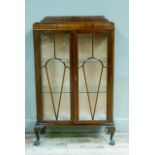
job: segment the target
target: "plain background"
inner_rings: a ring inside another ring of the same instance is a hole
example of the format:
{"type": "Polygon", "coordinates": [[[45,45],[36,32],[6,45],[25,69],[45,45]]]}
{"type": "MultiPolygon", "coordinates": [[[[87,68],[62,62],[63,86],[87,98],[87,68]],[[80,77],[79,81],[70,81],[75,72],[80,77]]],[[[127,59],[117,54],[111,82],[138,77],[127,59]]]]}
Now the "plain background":
{"type": "MultiPolygon", "coordinates": [[[[130,81],[129,92],[129,120],[130,128],[129,141],[130,145],[129,149],[130,155],[135,155],[139,154],[143,155],[150,154],[155,154],[154,144],[155,132],[155,125],[154,121],[155,115],[154,108],[155,110],[155,99],[154,95],[155,81],[155,74],[154,69],[155,63],[154,59],[155,55],[154,37],[155,33],[155,22],[154,18],[155,10],[154,8],[155,4],[155,0],[130,0],[130,16],[129,21],[130,33],[130,41],[129,72],[130,81]]],[[[25,23],[24,14],[25,5],[24,0],[13,0],[15,1],[6,0],[1,2],[0,9],[0,35],[1,33],[0,42],[1,42],[0,49],[1,54],[0,63],[1,70],[0,83],[0,97],[1,101],[0,116],[1,127],[0,130],[1,136],[0,141],[2,145],[0,150],[1,154],[9,155],[12,154],[20,155],[25,154],[25,142],[24,138],[25,134],[25,116],[24,118],[25,110],[25,40],[25,23]]]]}
{"type": "Polygon", "coordinates": [[[116,125],[118,131],[128,131],[128,104],[129,96],[128,98],[129,90],[128,84],[129,78],[129,66],[128,68],[129,63],[128,58],[129,54],[129,44],[128,46],[129,40],[129,9],[128,0],[77,0],[79,1],[68,0],[64,1],[60,0],[26,0],[26,19],[25,30],[26,40],[25,63],[25,71],[26,76],[25,83],[26,88],[25,91],[25,106],[26,111],[25,115],[26,121],[26,131],[33,131],[33,127],[36,120],[35,92],[34,67],[34,58],[33,43],[32,24],[39,21],[46,16],[59,16],[90,15],[102,15],[114,22],[116,27],[115,36],[115,63],[114,86],[114,118],[116,125]]]}

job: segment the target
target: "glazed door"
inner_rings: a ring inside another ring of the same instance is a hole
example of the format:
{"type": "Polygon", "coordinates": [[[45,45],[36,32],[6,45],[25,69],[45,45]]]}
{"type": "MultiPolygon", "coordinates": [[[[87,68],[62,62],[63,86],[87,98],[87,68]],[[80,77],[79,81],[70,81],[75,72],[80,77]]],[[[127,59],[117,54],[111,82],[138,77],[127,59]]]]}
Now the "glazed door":
{"type": "Polygon", "coordinates": [[[51,33],[46,33],[40,34],[40,58],[41,80],[41,90],[40,94],[41,94],[42,117],[43,121],[71,121],[71,104],[70,95],[71,97],[70,88],[70,47],[71,43],[70,42],[70,38],[71,38],[69,33],[60,33],[62,32],[53,33],[49,32],[51,33]]]}
{"type": "Polygon", "coordinates": [[[78,63],[78,122],[82,122],[82,121],[86,122],[105,121],[107,120],[107,80],[108,82],[107,77],[108,73],[107,69],[108,63],[108,38],[107,33],[99,33],[91,32],[87,33],[83,32],[79,32],[77,35],[77,39],[78,63]]]}

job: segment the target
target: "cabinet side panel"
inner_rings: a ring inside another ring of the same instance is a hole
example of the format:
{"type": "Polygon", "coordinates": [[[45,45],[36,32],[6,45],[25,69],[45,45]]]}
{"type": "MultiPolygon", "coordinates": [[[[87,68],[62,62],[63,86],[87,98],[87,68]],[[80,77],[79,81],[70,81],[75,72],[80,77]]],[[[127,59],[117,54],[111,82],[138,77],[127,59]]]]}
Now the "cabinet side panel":
{"type": "Polygon", "coordinates": [[[113,122],[113,87],[114,71],[114,30],[110,30],[112,31],[109,31],[108,40],[108,80],[107,99],[108,106],[107,110],[108,118],[107,118],[109,122],[113,122]]]}
{"type": "Polygon", "coordinates": [[[41,78],[40,74],[41,76],[40,67],[40,36],[38,31],[33,31],[34,41],[34,50],[35,66],[35,72],[36,88],[36,100],[37,116],[37,122],[41,122],[42,120],[42,109],[41,96],[40,91],[41,93],[41,78]]]}

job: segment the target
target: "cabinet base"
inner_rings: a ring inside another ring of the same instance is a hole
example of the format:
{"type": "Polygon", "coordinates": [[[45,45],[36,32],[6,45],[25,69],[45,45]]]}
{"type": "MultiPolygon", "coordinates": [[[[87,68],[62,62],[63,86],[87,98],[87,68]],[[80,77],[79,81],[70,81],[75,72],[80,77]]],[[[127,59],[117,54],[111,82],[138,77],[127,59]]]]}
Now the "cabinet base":
{"type": "MultiPolygon", "coordinates": [[[[36,139],[34,143],[34,145],[39,146],[40,144],[40,134],[42,134],[46,133],[46,126],[42,124],[36,124],[34,128],[34,134],[35,132],[36,139]]],[[[115,145],[115,142],[113,138],[115,133],[115,126],[112,122],[112,124],[104,125],[102,126],[105,126],[106,130],[106,133],[109,134],[110,134],[110,140],[109,144],[111,145],[115,145]]]]}

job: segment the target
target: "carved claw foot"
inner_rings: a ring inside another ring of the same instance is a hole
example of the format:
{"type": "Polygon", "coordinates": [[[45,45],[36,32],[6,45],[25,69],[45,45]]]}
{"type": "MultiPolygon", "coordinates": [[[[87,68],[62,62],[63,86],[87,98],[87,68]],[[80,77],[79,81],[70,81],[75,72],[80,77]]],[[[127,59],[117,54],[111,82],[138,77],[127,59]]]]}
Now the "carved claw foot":
{"type": "Polygon", "coordinates": [[[44,125],[37,125],[39,124],[35,125],[34,130],[34,132],[36,136],[36,142],[35,140],[34,145],[38,146],[39,144],[40,146],[40,133],[43,129],[44,131],[45,126],[44,128],[44,125]]]}
{"type": "Polygon", "coordinates": [[[112,145],[115,145],[115,140],[114,142],[113,138],[115,131],[115,127],[114,126],[111,126],[107,127],[107,133],[110,134],[110,143],[108,144],[112,145]]]}

